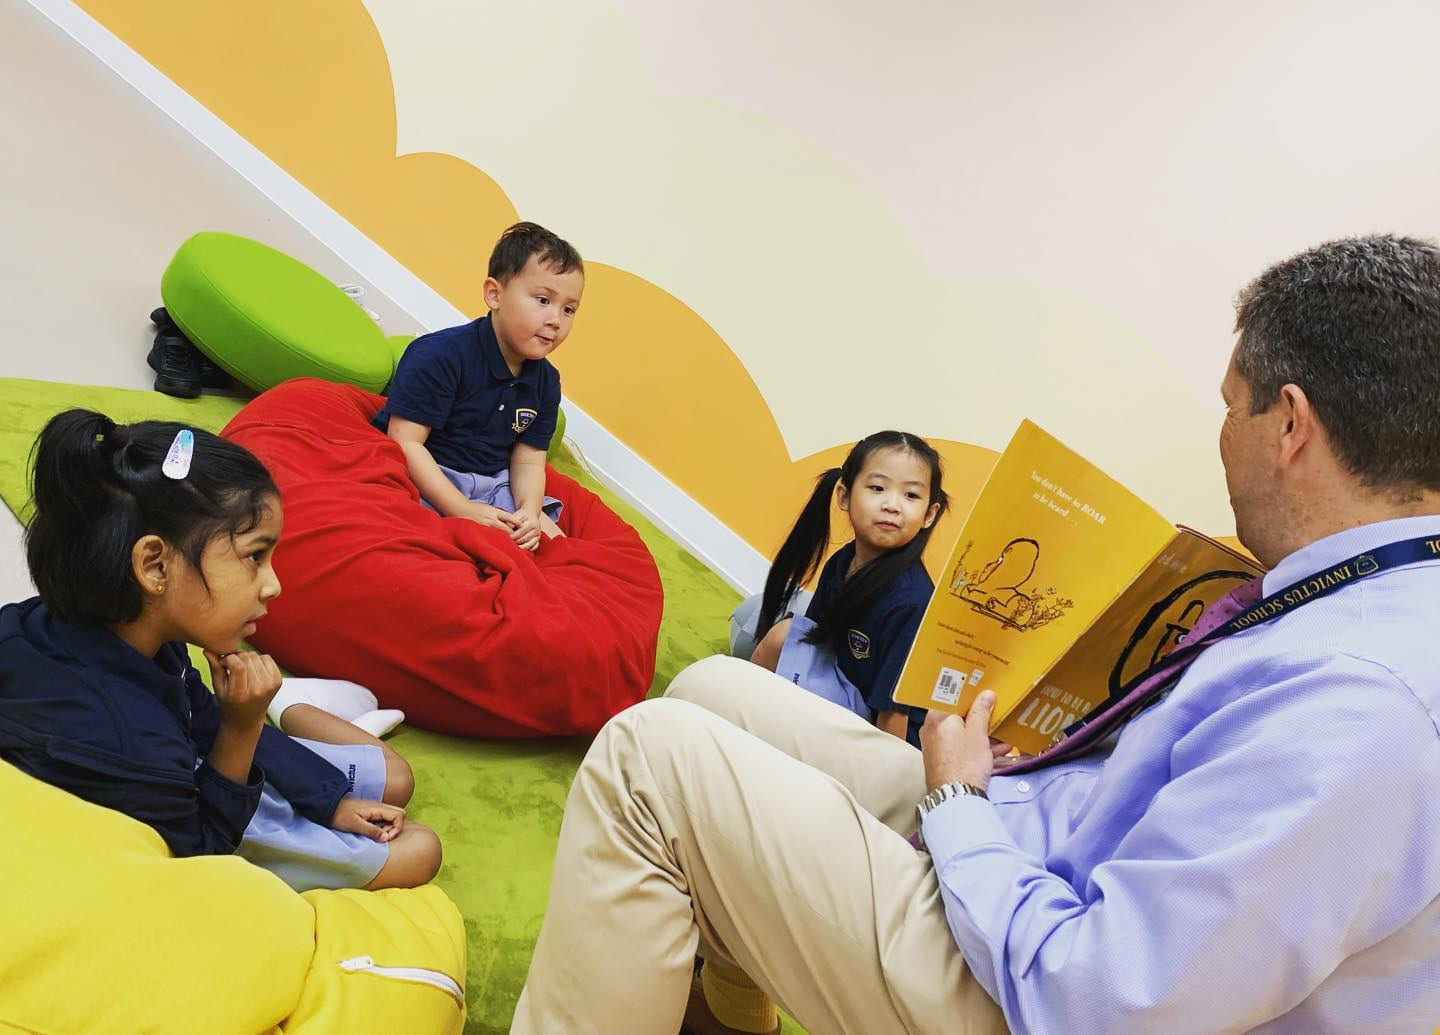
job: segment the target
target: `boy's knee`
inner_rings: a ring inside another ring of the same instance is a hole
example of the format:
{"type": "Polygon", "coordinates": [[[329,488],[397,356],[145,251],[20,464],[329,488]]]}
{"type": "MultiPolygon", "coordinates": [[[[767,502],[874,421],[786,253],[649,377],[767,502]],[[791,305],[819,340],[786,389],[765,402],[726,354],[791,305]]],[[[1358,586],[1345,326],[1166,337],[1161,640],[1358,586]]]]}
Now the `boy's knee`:
{"type": "Polygon", "coordinates": [[[411,800],[415,787],[413,770],[407,761],[397,752],[388,745],[382,745],[385,762],[386,781],[382,799],[385,803],[404,807],[411,800]]]}

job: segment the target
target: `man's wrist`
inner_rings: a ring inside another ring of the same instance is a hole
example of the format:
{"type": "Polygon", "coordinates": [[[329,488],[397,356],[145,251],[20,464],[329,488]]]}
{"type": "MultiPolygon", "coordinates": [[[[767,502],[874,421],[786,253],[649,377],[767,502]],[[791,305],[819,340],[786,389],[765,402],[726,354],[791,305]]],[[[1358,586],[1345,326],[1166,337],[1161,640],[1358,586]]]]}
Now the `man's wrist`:
{"type": "Polygon", "coordinates": [[[947,802],[962,797],[974,797],[989,800],[984,787],[978,787],[963,781],[956,780],[942,783],[928,792],[916,805],[917,829],[916,839],[919,847],[926,848],[923,833],[926,817],[933,811],[947,802]]]}
{"type": "Polygon", "coordinates": [[[920,801],[917,806],[922,817],[945,801],[958,797],[970,796],[988,799],[985,788],[960,780],[945,782],[928,792],[920,801]]]}
{"type": "Polygon", "coordinates": [[[978,789],[983,795],[987,790],[991,773],[978,772],[962,767],[955,768],[932,774],[927,773],[927,791],[933,791],[942,786],[952,783],[962,783],[978,789]]]}

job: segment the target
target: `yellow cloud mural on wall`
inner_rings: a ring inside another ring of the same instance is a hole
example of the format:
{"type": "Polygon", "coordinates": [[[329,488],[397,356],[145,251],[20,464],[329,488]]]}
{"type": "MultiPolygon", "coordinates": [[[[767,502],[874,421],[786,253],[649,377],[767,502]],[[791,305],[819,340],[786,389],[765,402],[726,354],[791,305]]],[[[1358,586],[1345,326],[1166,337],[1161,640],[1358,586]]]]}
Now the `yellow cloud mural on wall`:
{"type": "MultiPolygon", "coordinates": [[[[299,6],[272,0],[241,5],[198,5],[172,0],[135,5],[118,0],[87,0],[79,5],[463,311],[482,311],[480,291],[491,242],[518,216],[502,188],[478,169],[447,154],[395,154],[395,110],[386,53],[365,8],[352,0],[317,0],[299,6]]],[[[779,542],[819,470],[843,458],[845,443],[792,463],[768,407],[741,362],[704,320],[661,288],[591,257],[583,316],[576,332],[557,356],[568,396],[756,548],[769,554],[779,542]]],[[[948,487],[961,501],[971,498],[993,463],[993,451],[951,442],[938,442],[947,461],[948,487]]]]}
{"type": "Polygon", "coordinates": [[[199,5],[173,0],[81,0],[79,5],[463,312],[481,311],[480,288],[490,243],[518,214],[544,222],[576,242],[590,261],[586,300],[576,331],[556,357],[568,397],[762,554],[772,554],[819,469],[837,462],[853,439],[887,426],[918,432],[935,442],[947,460],[947,487],[963,513],[1020,416],[1032,416],[1162,506],[1217,532],[1229,529],[1207,420],[1173,366],[1115,312],[1053,285],[1009,277],[936,278],[879,197],[793,128],[712,98],[678,95],[644,68],[645,51],[612,5],[404,4],[389,0],[199,5]]]}

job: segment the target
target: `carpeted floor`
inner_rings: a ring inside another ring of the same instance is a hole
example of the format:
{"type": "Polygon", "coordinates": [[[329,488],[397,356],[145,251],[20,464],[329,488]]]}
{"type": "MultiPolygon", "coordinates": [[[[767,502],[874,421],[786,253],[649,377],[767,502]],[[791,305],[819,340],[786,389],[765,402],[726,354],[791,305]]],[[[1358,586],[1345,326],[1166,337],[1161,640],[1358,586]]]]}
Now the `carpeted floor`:
{"type": "MultiPolygon", "coordinates": [[[[575,741],[499,742],[464,740],[404,727],[389,742],[413,764],[418,786],[410,812],[440,833],[446,858],[436,882],[455,900],[467,923],[469,1033],[505,1033],[523,981],[546,901],[555,841],[566,792],[585,745],[575,741]]],[[[209,396],[193,401],[175,400],[157,393],[0,378],[0,496],[23,522],[28,511],[27,462],[34,438],[49,416],[72,405],[97,409],[124,423],[147,418],[178,420],[217,432],[242,405],[242,400],[209,396]]],[[[585,473],[571,455],[555,460],[555,466],[594,490],[641,533],[658,563],[666,593],[653,695],[660,692],[680,669],[695,659],[726,650],[727,617],[739,598],[721,579],[585,473]]]]}

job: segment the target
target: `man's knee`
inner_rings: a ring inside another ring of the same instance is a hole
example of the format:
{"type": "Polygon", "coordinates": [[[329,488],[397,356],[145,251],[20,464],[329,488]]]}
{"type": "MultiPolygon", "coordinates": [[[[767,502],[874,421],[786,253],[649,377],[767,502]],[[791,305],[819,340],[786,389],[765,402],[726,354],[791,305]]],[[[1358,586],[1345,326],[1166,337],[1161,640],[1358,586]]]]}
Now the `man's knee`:
{"type": "Polygon", "coordinates": [[[745,660],[722,655],[716,655],[692,663],[677,675],[665,692],[665,698],[690,702],[708,708],[708,703],[724,696],[728,690],[739,678],[750,674],[751,663],[745,660]]]}
{"type": "Polygon", "coordinates": [[[642,702],[625,710],[609,720],[596,736],[582,763],[572,790],[597,778],[607,782],[616,775],[645,770],[656,772],[668,770],[693,750],[697,737],[714,718],[708,711],[691,702],[667,697],[642,702]]]}

